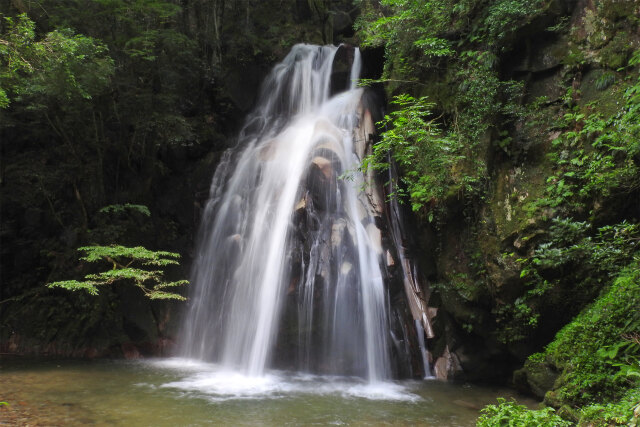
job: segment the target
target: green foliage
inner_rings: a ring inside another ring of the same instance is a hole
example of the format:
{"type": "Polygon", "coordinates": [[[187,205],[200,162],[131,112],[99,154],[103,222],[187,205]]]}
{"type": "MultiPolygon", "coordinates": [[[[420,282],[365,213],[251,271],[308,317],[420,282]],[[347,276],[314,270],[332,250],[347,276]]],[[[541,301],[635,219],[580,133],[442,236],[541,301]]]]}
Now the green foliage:
{"type": "Polygon", "coordinates": [[[495,125],[495,121],[500,117],[506,124],[521,115],[521,109],[518,105],[518,99],[522,95],[523,83],[510,80],[506,81],[501,80],[495,70],[497,63],[497,56],[490,51],[478,50],[468,50],[460,53],[460,63],[463,65],[457,74],[459,82],[456,98],[459,105],[456,125],[458,132],[462,134],[466,143],[471,147],[477,147],[479,143],[495,125]]]}
{"type": "Polygon", "coordinates": [[[483,41],[498,46],[519,27],[528,22],[539,12],[544,5],[544,0],[525,1],[517,0],[498,0],[491,3],[486,12],[486,17],[483,22],[483,26],[477,31],[480,35],[474,37],[481,37],[483,41]]]}
{"type": "Polygon", "coordinates": [[[179,254],[165,251],[151,251],[143,247],[127,247],[116,245],[109,246],[89,246],[77,248],[86,254],[79,259],[92,263],[104,261],[111,263],[113,269],[93,274],[86,274],[83,281],[72,280],[49,283],[48,287],[53,288],[57,287],[73,291],[83,290],[92,295],[98,295],[98,286],[107,285],[120,281],[131,282],[143,291],[146,296],[151,299],[167,299],[186,300],[183,296],[176,293],[167,291],[167,289],[176,287],[189,283],[185,280],[170,282],[164,281],[162,270],[158,269],[152,270],[144,267],[164,267],[178,264],[179,254]]]}
{"type": "Polygon", "coordinates": [[[616,79],[615,78],[615,74],[609,71],[607,71],[600,74],[594,83],[595,87],[599,90],[604,90],[608,88],[614,84],[616,79]]]}
{"type": "MultiPolygon", "coordinates": [[[[595,111],[593,104],[582,110],[576,107],[564,115],[565,130],[553,141],[553,149],[549,155],[549,159],[555,167],[555,173],[547,179],[546,196],[538,202],[538,206],[546,206],[565,211],[576,210],[587,201],[608,197],[613,194],[625,194],[640,188],[640,170],[637,163],[634,159],[640,152],[640,78],[623,92],[624,104],[617,114],[607,118],[595,111]]],[[[632,59],[629,66],[637,66],[636,61],[632,59]]]]}
{"type": "MultiPolygon", "coordinates": [[[[544,217],[549,214],[555,215],[542,239],[525,258],[511,255],[521,266],[521,277],[526,288],[513,302],[497,305],[494,311],[500,323],[499,338],[504,342],[521,340],[537,327],[541,311],[551,304],[563,305],[567,298],[578,293],[571,305],[576,311],[594,298],[603,285],[612,279],[637,251],[640,238],[640,228],[637,224],[623,221],[594,229],[589,222],[573,220],[573,216],[585,217],[588,210],[593,219],[609,200],[624,199],[640,188],[640,170],[637,164],[640,111],[640,80],[636,80],[622,91],[624,103],[616,114],[606,119],[590,104],[583,108],[573,107],[562,116],[563,131],[553,140],[547,157],[555,171],[548,178],[544,196],[532,202],[536,213],[544,217]]],[[[637,63],[634,55],[629,64],[629,70],[635,70],[637,63]]]]}
{"type": "MultiPolygon", "coordinates": [[[[40,0],[36,1],[3,1],[0,7],[0,173],[2,282],[0,300],[7,301],[0,310],[4,341],[10,332],[39,338],[34,346],[54,340],[78,344],[101,333],[109,334],[99,345],[111,346],[123,337],[122,311],[128,309],[118,293],[96,285],[101,294],[96,299],[87,292],[63,292],[44,289],[41,284],[61,278],[87,282],[83,275],[101,271],[85,260],[78,266],[75,248],[86,245],[185,249],[191,241],[193,191],[205,184],[220,151],[226,149],[248,92],[256,85],[263,67],[284,56],[293,41],[322,42],[319,18],[298,19],[295,2],[272,0],[243,2],[217,1],[180,2],[171,0],[40,0]],[[147,209],[124,205],[100,208],[130,200],[160,208],[150,218],[147,209]]],[[[130,268],[156,271],[164,268],[132,264],[130,268]]],[[[179,269],[172,265],[165,269],[167,277],[179,269]]]]}
{"type": "Polygon", "coordinates": [[[165,24],[175,17],[180,10],[179,6],[169,1],[161,0],[135,0],[131,1],[125,0],[95,0],[95,2],[103,7],[104,13],[113,14],[117,19],[132,25],[141,25],[138,19],[145,19],[146,21],[161,24],[165,24]]]}
{"type": "MultiPolygon", "coordinates": [[[[424,110],[442,112],[437,121],[450,131],[444,132],[436,128],[436,121],[432,119],[428,122],[427,136],[418,135],[416,131],[395,130],[397,126],[407,126],[399,119],[410,114],[405,104],[391,119],[386,119],[382,124],[394,126],[383,134],[382,151],[393,146],[396,159],[402,166],[403,177],[415,211],[423,206],[432,206],[446,195],[458,194],[469,200],[482,196],[482,184],[487,176],[486,158],[477,152],[485,152],[491,141],[491,134],[500,132],[495,123],[506,126],[521,114],[518,101],[522,94],[523,83],[500,79],[498,52],[508,45],[509,35],[539,12],[543,2],[523,2],[508,0],[494,2],[489,6],[478,0],[453,1],[443,0],[416,1],[408,0],[383,0],[378,3],[362,0],[363,12],[356,25],[365,46],[384,46],[386,56],[385,67],[382,80],[390,83],[389,89],[392,93],[405,92],[411,94],[436,92],[428,98],[433,102],[424,110]],[[423,88],[415,82],[427,78],[431,80],[433,88],[423,88]],[[425,146],[424,142],[433,140],[436,147],[432,149],[425,146]],[[430,159],[419,165],[423,158],[432,155],[430,159]],[[434,188],[437,184],[445,184],[441,189],[434,188]],[[431,172],[426,166],[436,166],[431,172]]],[[[407,120],[413,130],[422,125],[414,120],[407,120]]],[[[385,163],[380,156],[377,162],[385,163]]]]}
{"type": "Polygon", "coordinates": [[[514,342],[525,338],[531,330],[537,328],[543,301],[550,302],[549,293],[557,293],[565,289],[572,293],[580,292],[579,300],[587,301],[619,273],[620,269],[627,265],[640,247],[640,225],[625,222],[601,227],[593,232],[590,224],[569,219],[554,218],[551,222],[546,239],[538,244],[530,257],[515,259],[521,266],[520,276],[527,287],[526,292],[515,300],[513,304],[500,305],[494,310],[501,325],[498,336],[502,342],[514,342]]]}
{"type": "Polygon", "coordinates": [[[6,108],[12,100],[31,104],[26,109],[33,110],[44,107],[52,102],[61,103],[79,99],[90,99],[103,91],[107,87],[114,72],[113,61],[108,55],[108,50],[104,44],[90,37],[73,33],[71,29],[60,29],[48,33],[40,40],[36,39],[35,24],[25,13],[16,18],[4,17],[4,28],[0,40],[0,106],[6,108]]]}
{"type": "Polygon", "coordinates": [[[636,387],[628,390],[625,394],[619,401],[603,404],[591,404],[580,409],[580,425],[623,425],[631,427],[635,427],[640,426],[640,387],[636,387]]]}
{"type": "MultiPolygon", "coordinates": [[[[428,204],[437,205],[447,193],[453,192],[464,182],[455,175],[454,167],[463,159],[459,142],[453,135],[444,135],[432,118],[430,109],[434,106],[424,98],[416,99],[407,95],[399,95],[391,102],[400,108],[387,115],[379,126],[389,129],[382,133],[380,142],[374,145],[372,154],[363,160],[362,168],[372,168],[383,171],[389,168],[389,153],[402,171],[401,179],[414,211],[428,204]]],[[[404,188],[400,193],[404,195],[404,188]]]]}
{"type": "MultiPolygon", "coordinates": [[[[560,372],[560,376],[545,397],[545,403],[561,409],[559,413],[582,426],[605,425],[640,426],[640,309],[640,256],[636,256],[630,264],[622,270],[594,303],[585,309],[559,332],[542,353],[536,353],[529,357],[528,370],[544,369],[560,372]]],[[[497,407],[492,405],[484,409],[478,425],[537,425],[524,423],[533,417],[540,411],[528,411],[523,406],[516,410],[511,405],[503,403],[497,407]],[[481,420],[494,422],[492,424],[480,424],[481,420]]],[[[542,418],[536,422],[546,426],[546,421],[542,418]]],[[[560,423],[565,421],[557,419],[558,425],[574,425],[560,423]]]]}
{"type": "Polygon", "coordinates": [[[637,341],[630,340],[640,329],[640,257],[636,256],[629,266],[625,268],[598,299],[561,330],[546,348],[542,356],[532,359],[552,364],[563,372],[552,390],[544,399],[554,404],[585,405],[597,402],[605,402],[620,398],[629,387],[638,386],[640,378],[634,374],[640,355],[640,346],[637,341]]]}
{"type": "Polygon", "coordinates": [[[144,237],[150,233],[160,225],[151,220],[151,214],[147,206],[127,203],[106,206],[98,210],[97,214],[93,217],[92,228],[87,231],[88,239],[96,244],[107,245],[117,242],[126,245],[136,246],[141,244],[146,244],[144,237]]]}
{"type": "Polygon", "coordinates": [[[404,57],[415,51],[429,57],[446,57],[455,53],[451,46],[449,41],[436,35],[438,31],[442,31],[449,20],[450,13],[445,2],[435,1],[418,2],[410,0],[381,0],[379,5],[391,11],[387,16],[380,16],[375,7],[365,2],[365,7],[363,13],[356,23],[356,27],[362,32],[364,46],[386,46],[388,56],[404,57]]]}
{"type": "Polygon", "coordinates": [[[12,330],[17,331],[33,345],[41,345],[47,343],[59,351],[64,348],[70,349],[90,346],[107,347],[122,342],[123,315],[117,311],[119,300],[115,293],[105,288],[97,297],[85,292],[59,292],[39,286],[2,305],[3,317],[12,330]]]}
{"type": "Polygon", "coordinates": [[[147,217],[152,216],[147,206],[127,203],[128,204],[109,205],[104,207],[99,210],[100,213],[108,213],[119,214],[124,213],[128,211],[137,212],[147,217]]]}
{"type": "Polygon", "coordinates": [[[479,47],[496,52],[503,49],[509,38],[516,30],[531,21],[545,7],[545,2],[541,0],[525,2],[517,0],[500,0],[492,2],[488,5],[483,1],[475,0],[452,1],[448,0],[429,0],[425,1],[403,0],[382,0],[377,4],[362,0],[364,10],[356,25],[359,30],[365,45],[378,46],[385,46],[389,57],[407,56],[418,51],[429,58],[456,56],[455,48],[463,44],[474,44],[479,47]],[[451,33],[458,33],[460,41],[455,45],[451,40],[451,33]]]}
{"type": "Polygon", "coordinates": [[[564,420],[556,414],[553,408],[546,408],[538,410],[529,410],[525,405],[519,405],[513,401],[507,401],[503,398],[498,398],[498,405],[488,405],[481,410],[481,416],[477,419],[476,426],[481,427],[559,427],[573,425],[568,421],[564,420]]]}
{"type": "Polygon", "coordinates": [[[592,271],[597,270],[600,276],[611,276],[629,262],[640,241],[640,226],[624,221],[618,224],[598,228],[596,234],[592,236],[588,234],[592,226],[585,222],[580,222],[567,219],[554,218],[549,229],[549,240],[538,245],[532,258],[520,261],[525,265],[521,272],[521,277],[526,277],[532,274],[544,275],[545,270],[555,269],[577,265],[592,271]],[[527,267],[531,267],[530,271],[527,267]]]}
{"type": "MultiPolygon", "coordinates": [[[[517,232],[520,243],[504,265],[521,268],[519,281],[493,283],[500,296],[492,295],[499,339],[506,344],[546,335],[540,326],[555,327],[568,321],[596,298],[599,299],[570,324],[573,332],[559,335],[566,360],[547,351],[535,359],[562,372],[557,390],[548,395],[548,403],[558,407],[567,405],[560,414],[567,417],[575,407],[603,400],[603,408],[594,408],[592,413],[621,411],[623,415],[594,417],[594,425],[632,420],[632,397],[621,407],[615,402],[636,382],[638,350],[632,331],[640,329],[633,317],[639,312],[637,262],[640,227],[626,212],[613,213],[619,205],[625,210],[640,188],[640,84],[638,78],[640,52],[634,53],[625,67],[633,37],[620,32],[613,41],[612,28],[626,28],[629,11],[602,20],[600,14],[613,13],[612,2],[596,2],[598,10],[585,18],[588,49],[576,39],[564,50],[552,53],[563,66],[560,76],[568,82],[575,73],[596,62],[610,70],[599,73],[589,94],[577,75],[564,97],[534,101],[526,112],[519,105],[524,98],[522,84],[505,79],[503,53],[513,51],[515,41],[530,38],[528,25],[544,14],[555,19],[546,31],[564,34],[570,30],[571,17],[559,17],[556,3],[545,1],[498,0],[494,1],[401,0],[363,1],[358,33],[366,45],[384,47],[386,58],[383,76],[389,94],[407,93],[423,103],[421,121],[413,119],[407,105],[399,105],[382,123],[386,128],[379,146],[365,165],[384,168],[391,158],[401,167],[401,181],[415,210],[425,206],[428,214],[437,215],[437,205],[466,186],[463,179],[470,179],[474,201],[482,200],[482,181],[489,175],[485,155],[499,165],[493,172],[504,171],[507,164],[535,170],[537,176],[548,176],[545,188],[521,192],[528,218],[516,218],[509,227],[493,223],[483,206],[465,204],[465,218],[469,218],[471,239],[476,239],[474,220],[481,220],[484,231],[517,232]],[[581,90],[587,96],[619,101],[617,112],[607,112],[598,105],[581,102],[581,90]],[[604,35],[605,26],[611,27],[599,43],[609,43],[607,56],[596,45],[597,33],[604,35]],[[424,159],[441,159],[433,165],[421,164],[424,159]],[[636,285],[622,285],[629,276],[636,285]],[[453,149],[442,150],[445,140],[453,149]],[[598,312],[597,322],[588,317],[598,312]],[[550,133],[556,139],[548,144],[550,133]]],[[[494,425],[570,425],[551,412],[537,414],[542,420],[522,420],[535,415],[511,403],[491,408],[494,425]]],[[[451,280],[446,287],[463,301],[469,294],[467,287],[480,273],[463,281],[451,280]]],[[[542,89],[534,83],[528,86],[534,93],[542,89]]],[[[634,2],[623,2],[626,9],[634,2]]]]}

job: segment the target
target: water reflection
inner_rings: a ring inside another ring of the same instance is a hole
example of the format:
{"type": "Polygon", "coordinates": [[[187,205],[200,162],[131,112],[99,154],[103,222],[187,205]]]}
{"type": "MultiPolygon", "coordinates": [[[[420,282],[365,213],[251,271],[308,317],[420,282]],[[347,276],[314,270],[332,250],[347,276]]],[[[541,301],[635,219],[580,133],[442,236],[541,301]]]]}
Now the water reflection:
{"type": "MultiPolygon", "coordinates": [[[[214,365],[179,359],[125,362],[121,361],[44,361],[0,359],[0,400],[10,404],[0,407],[0,425],[120,425],[124,426],[229,425],[293,426],[312,425],[374,425],[473,426],[480,407],[494,402],[497,396],[510,397],[514,392],[504,389],[457,385],[434,381],[410,381],[388,382],[372,385],[355,378],[317,376],[274,371],[260,378],[243,377],[223,371],[214,365]]],[[[518,401],[533,404],[524,398],[518,401]]]]}

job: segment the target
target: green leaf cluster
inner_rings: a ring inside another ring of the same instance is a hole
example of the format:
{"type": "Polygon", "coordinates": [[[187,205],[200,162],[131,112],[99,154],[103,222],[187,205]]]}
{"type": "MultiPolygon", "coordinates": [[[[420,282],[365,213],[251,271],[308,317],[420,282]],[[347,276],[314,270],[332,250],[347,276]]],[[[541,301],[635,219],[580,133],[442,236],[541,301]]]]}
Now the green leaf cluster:
{"type": "Polygon", "coordinates": [[[530,22],[545,5],[545,0],[524,1],[518,0],[498,0],[490,3],[486,11],[486,16],[483,21],[481,27],[472,32],[472,38],[477,37],[486,42],[502,49],[506,39],[525,23],[530,22]]]}
{"type": "Polygon", "coordinates": [[[362,13],[356,25],[360,31],[366,45],[387,47],[389,56],[409,54],[412,48],[418,48],[434,46],[434,51],[428,48],[422,53],[434,57],[455,55],[457,46],[474,43],[486,49],[496,52],[504,48],[510,36],[521,27],[532,21],[547,5],[544,0],[525,1],[515,0],[500,0],[489,2],[485,0],[428,0],[424,1],[406,0],[381,0],[377,2],[361,0],[362,13]],[[457,43],[451,41],[455,36],[457,43]]]}
{"type": "Polygon", "coordinates": [[[356,25],[360,30],[364,40],[364,46],[386,46],[388,56],[408,56],[412,50],[419,52],[428,57],[446,57],[455,53],[451,46],[449,41],[436,35],[440,31],[444,30],[445,24],[450,18],[450,12],[447,8],[446,2],[436,1],[417,2],[410,0],[382,0],[379,7],[368,2],[364,2],[364,10],[356,25]]]}
{"type": "Polygon", "coordinates": [[[135,204],[125,203],[127,204],[109,205],[104,207],[99,210],[100,213],[121,214],[130,211],[139,213],[147,217],[152,216],[147,206],[135,204]]]}
{"type": "Polygon", "coordinates": [[[87,274],[82,281],[72,280],[54,282],[46,285],[51,288],[61,288],[73,291],[83,290],[92,295],[98,295],[98,286],[109,285],[120,281],[129,282],[141,289],[149,299],[165,299],[186,300],[180,294],[167,290],[189,283],[185,280],[169,282],[164,280],[164,272],[160,269],[151,269],[147,267],[164,267],[178,264],[179,254],[165,251],[152,251],[142,247],[128,247],[117,245],[110,246],[85,246],[77,249],[85,254],[79,259],[92,263],[103,262],[112,264],[112,269],[97,273],[87,274]]]}
{"type": "Polygon", "coordinates": [[[109,84],[114,72],[114,63],[105,44],[96,39],[79,34],[65,28],[49,32],[41,39],[36,39],[35,24],[26,14],[21,14],[14,18],[1,15],[3,32],[0,38],[0,108],[7,108],[13,100],[29,103],[30,110],[46,107],[52,103],[64,103],[91,98],[103,92],[109,84]]]}
{"type": "Polygon", "coordinates": [[[398,95],[391,103],[399,108],[386,116],[378,125],[389,130],[382,132],[380,141],[373,146],[373,152],[362,161],[362,169],[372,168],[381,171],[388,170],[390,158],[401,168],[401,184],[396,195],[408,196],[413,210],[417,211],[425,205],[435,206],[449,193],[455,193],[461,185],[466,184],[461,177],[456,176],[455,167],[464,159],[459,140],[452,136],[444,134],[432,117],[431,109],[434,105],[425,98],[416,99],[408,95],[398,95]]]}
{"type": "Polygon", "coordinates": [[[603,404],[596,403],[584,407],[580,409],[580,425],[621,425],[631,427],[636,427],[640,426],[640,386],[634,388],[630,388],[620,400],[603,404]]]}
{"type": "Polygon", "coordinates": [[[560,427],[573,425],[568,421],[563,419],[555,413],[554,408],[546,408],[538,410],[529,410],[525,405],[519,405],[514,401],[507,401],[503,398],[498,398],[498,405],[488,405],[481,410],[481,414],[476,423],[477,427],[560,427]]]}

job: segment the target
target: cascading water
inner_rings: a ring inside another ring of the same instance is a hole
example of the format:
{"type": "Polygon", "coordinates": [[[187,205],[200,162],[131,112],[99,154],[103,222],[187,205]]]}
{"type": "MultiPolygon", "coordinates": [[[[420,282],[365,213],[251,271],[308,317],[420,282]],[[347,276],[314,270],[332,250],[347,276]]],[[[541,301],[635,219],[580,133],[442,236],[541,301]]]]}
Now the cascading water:
{"type": "Polygon", "coordinates": [[[390,378],[388,299],[383,281],[384,253],[379,225],[383,204],[369,177],[352,172],[348,181],[339,177],[347,171],[356,171],[367,149],[367,143],[373,128],[364,90],[356,87],[360,64],[359,50],[347,47],[296,45],[282,63],[278,64],[267,78],[256,108],[241,131],[237,147],[226,153],[214,176],[203,219],[201,238],[191,282],[190,306],[185,319],[181,345],[183,356],[204,360],[210,360],[252,376],[262,375],[276,353],[291,354],[295,368],[312,372],[362,376],[373,382],[390,378]],[[336,74],[332,77],[334,60],[340,48],[350,55],[351,68],[343,79],[344,92],[335,95],[336,74]]]}

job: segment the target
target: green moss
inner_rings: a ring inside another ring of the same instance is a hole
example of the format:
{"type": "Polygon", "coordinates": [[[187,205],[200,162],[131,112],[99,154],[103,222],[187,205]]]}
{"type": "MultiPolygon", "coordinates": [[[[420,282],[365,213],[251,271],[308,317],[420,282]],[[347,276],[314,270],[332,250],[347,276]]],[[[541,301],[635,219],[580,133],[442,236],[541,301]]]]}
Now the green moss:
{"type": "Polygon", "coordinates": [[[614,72],[598,69],[593,69],[584,74],[580,88],[581,94],[578,104],[585,113],[590,113],[594,109],[592,105],[597,105],[597,112],[601,114],[605,117],[610,117],[620,110],[620,100],[624,98],[624,93],[628,86],[625,82],[621,82],[614,72]],[[606,85],[605,78],[610,80],[613,76],[613,84],[606,85]]]}
{"type": "Polygon", "coordinates": [[[627,63],[633,51],[632,44],[633,39],[626,31],[619,31],[610,42],[599,51],[598,56],[601,64],[606,67],[615,70],[625,66],[627,63]]]}
{"type": "Polygon", "coordinates": [[[605,26],[606,22],[603,22],[602,18],[597,13],[597,12],[591,9],[587,9],[583,19],[583,27],[586,33],[586,40],[591,47],[598,49],[605,45],[608,39],[605,26]]]}
{"type": "Polygon", "coordinates": [[[617,21],[623,19],[633,19],[634,16],[637,16],[637,7],[638,5],[636,0],[597,0],[595,3],[597,8],[598,14],[605,19],[612,21],[617,21]]]}
{"type": "Polygon", "coordinates": [[[545,403],[558,407],[564,404],[575,405],[584,405],[599,401],[611,401],[620,397],[635,380],[622,374],[619,365],[627,363],[629,359],[640,355],[640,346],[627,345],[624,340],[625,334],[637,332],[640,325],[640,257],[636,257],[633,263],[623,270],[614,282],[595,302],[561,330],[543,352],[544,361],[539,357],[531,359],[524,369],[534,377],[541,370],[547,369],[546,364],[562,373],[545,397],[545,403]],[[614,347],[625,350],[606,353],[603,349],[614,347]]]}
{"type": "Polygon", "coordinates": [[[606,404],[593,404],[585,407],[580,410],[580,426],[611,425],[625,425],[635,427],[640,426],[640,387],[635,387],[628,390],[622,398],[618,401],[606,404]]]}
{"type": "MultiPolygon", "coordinates": [[[[435,223],[440,238],[437,265],[442,311],[451,314],[456,325],[479,325],[472,332],[480,337],[495,334],[505,343],[517,342],[530,349],[545,343],[555,331],[591,303],[539,357],[531,359],[519,374],[519,380],[558,409],[558,413],[532,413],[505,402],[492,408],[485,425],[528,425],[525,417],[536,417],[559,426],[558,415],[577,423],[583,417],[579,407],[597,402],[615,406],[633,383],[616,364],[628,364],[628,356],[638,354],[622,336],[638,307],[638,260],[621,273],[636,249],[616,243],[631,219],[630,208],[615,210],[618,199],[638,195],[637,143],[637,89],[629,86],[638,75],[629,54],[637,43],[637,0],[598,0],[581,4],[546,1],[543,8],[507,0],[480,5],[476,2],[458,2],[451,11],[438,2],[386,1],[387,9],[372,9],[377,46],[386,46],[388,76],[397,81],[388,86],[393,94],[404,92],[429,96],[443,133],[457,136],[467,149],[462,151],[467,159],[477,159],[483,164],[476,169],[461,161],[446,172],[454,180],[441,195],[442,220],[435,223]],[[546,46],[532,52],[513,52],[518,64],[508,64],[501,52],[525,45],[525,39],[535,40],[540,21],[546,21],[546,46]],[[455,54],[445,56],[427,55],[415,50],[414,40],[443,36],[455,54]],[[460,176],[473,176],[482,184],[471,201],[461,198],[460,176]],[[517,83],[501,79],[525,75],[525,92],[519,92],[517,83]],[[477,321],[492,309],[491,327],[477,321]],[[391,20],[378,20],[385,12],[393,15],[391,20]],[[632,277],[636,285],[623,284],[625,277],[632,277]],[[574,236],[563,233],[572,229],[579,230],[574,236]],[[538,97],[526,107],[521,103],[538,97]]],[[[593,420],[612,420],[590,415],[593,420]]]]}
{"type": "Polygon", "coordinates": [[[526,389],[528,389],[539,398],[543,398],[547,391],[551,390],[560,373],[551,365],[535,359],[531,360],[526,360],[524,367],[520,370],[514,372],[514,383],[526,389]]]}
{"type": "Polygon", "coordinates": [[[586,61],[586,57],[583,51],[577,46],[573,44],[570,44],[565,56],[562,58],[561,62],[566,66],[572,68],[576,68],[580,67],[584,65],[586,61]]]}
{"type": "Polygon", "coordinates": [[[505,166],[497,171],[496,188],[488,201],[488,205],[492,212],[491,217],[495,222],[497,234],[502,241],[510,236],[522,234],[538,221],[539,210],[533,204],[544,193],[546,177],[548,173],[544,164],[530,164],[515,168],[505,166]]]}
{"type": "Polygon", "coordinates": [[[558,416],[582,426],[607,425],[640,425],[640,344],[638,340],[640,325],[640,256],[636,256],[633,262],[625,268],[596,301],[561,330],[543,352],[532,355],[523,368],[514,374],[514,383],[520,386],[526,382],[530,390],[539,396],[546,391],[544,403],[558,409],[558,416]]]}

